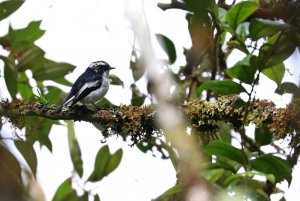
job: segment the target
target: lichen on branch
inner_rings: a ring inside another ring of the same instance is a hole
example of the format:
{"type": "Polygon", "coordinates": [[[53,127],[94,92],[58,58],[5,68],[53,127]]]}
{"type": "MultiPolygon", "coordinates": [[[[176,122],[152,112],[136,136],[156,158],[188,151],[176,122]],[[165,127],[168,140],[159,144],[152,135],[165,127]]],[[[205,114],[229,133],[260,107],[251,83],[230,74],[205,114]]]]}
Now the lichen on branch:
{"type": "MultiPolygon", "coordinates": [[[[125,137],[130,136],[133,142],[136,143],[142,140],[147,140],[154,136],[161,135],[162,131],[156,121],[156,106],[148,106],[138,107],[129,105],[106,109],[102,109],[93,111],[85,107],[77,106],[68,109],[59,113],[55,113],[56,106],[37,102],[29,102],[17,99],[12,101],[4,100],[0,101],[0,116],[8,118],[12,122],[21,122],[17,120],[31,116],[56,120],[66,120],[83,121],[100,124],[103,128],[103,135],[106,137],[116,134],[125,137]]],[[[299,129],[298,117],[300,113],[290,108],[276,108],[273,102],[262,100],[257,100],[251,105],[250,112],[245,116],[245,107],[250,107],[237,96],[222,96],[215,103],[199,100],[192,101],[183,106],[179,106],[182,110],[189,124],[188,126],[196,128],[201,131],[209,132],[213,132],[218,129],[218,122],[224,122],[230,124],[234,129],[238,129],[243,126],[253,123],[258,127],[263,125],[267,125],[271,133],[277,138],[283,138],[288,134],[299,129]]]]}

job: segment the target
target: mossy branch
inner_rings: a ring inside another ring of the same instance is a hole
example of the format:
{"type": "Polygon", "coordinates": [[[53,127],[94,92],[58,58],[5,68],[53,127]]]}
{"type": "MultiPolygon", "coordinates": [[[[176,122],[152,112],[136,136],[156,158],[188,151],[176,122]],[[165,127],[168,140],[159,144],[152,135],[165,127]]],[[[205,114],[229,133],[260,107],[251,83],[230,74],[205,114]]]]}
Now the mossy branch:
{"type": "MultiPolygon", "coordinates": [[[[86,108],[78,106],[59,113],[55,113],[56,106],[44,104],[38,102],[32,103],[22,100],[17,100],[9,101],[5,100],[0,102],[0,116],[8,118],[13,122],[18,119],[28,116],[36,116],[56,120],[65,120],[84,121],[94,123],[100,123],[104,128],[104,133],[115,133],[123,135],[135,135],[144,138],[148,138],[156,134],[160,134],[161,130],[156,123],[156,107],[152,106],[136,107],[131,105],[118,107],[105,110],[99,110],[93,111],[86,108]]],[[[214,103],[199,100],[190,102],[184,106],[180,106],[190,126],[202,131],[212,131],[216,129],[218,122],[230,123],[234,129],[238,129],[243,125],[247,125],[252,122],[258,127],[264,124],[268,126],[269,130],[278,138],[282,138],[298,129],[299,125],[297,118],[298,112],[288,108],[276,108],[273,103],[265,100],[258,100],[254,103],[249,115],[247,115],[247,119],[243,119],[244,105],[243,101],[236,96],[225,96],[220,98],[214,103]]]]}

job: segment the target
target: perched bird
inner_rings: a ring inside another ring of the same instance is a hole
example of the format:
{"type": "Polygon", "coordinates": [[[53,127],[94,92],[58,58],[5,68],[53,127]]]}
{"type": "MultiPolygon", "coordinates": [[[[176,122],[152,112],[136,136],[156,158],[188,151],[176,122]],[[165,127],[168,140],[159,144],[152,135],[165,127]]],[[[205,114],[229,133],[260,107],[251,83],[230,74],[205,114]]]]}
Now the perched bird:
{"type": "Polygon", "coordinates": [[[103,61],[97,61],[91,63],[83,74],[80,75],[73,85],[67,97],[62,105],[57,108],[55,112],[60,112],[64,108],[71,107],[79,101],[83,103],[90,104],[90,103],[94,104],[105,96],[109,88],[110,83],[110,79],[108,77],[110,69],[116,69],[110,66],[109,64],[103,61]]]}

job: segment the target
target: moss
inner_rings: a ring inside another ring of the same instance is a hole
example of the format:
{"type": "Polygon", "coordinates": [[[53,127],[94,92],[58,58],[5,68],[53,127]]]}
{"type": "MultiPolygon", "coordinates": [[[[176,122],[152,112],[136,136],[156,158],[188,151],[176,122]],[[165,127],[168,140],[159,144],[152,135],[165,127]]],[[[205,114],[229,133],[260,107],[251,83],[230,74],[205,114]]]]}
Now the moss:
{"type": "MultiPolygon", "coordinates": [[[[104,136],[108,137],[115,134],[121,136],[125,139],[129,136],[134,143],[150,140],[154,136],[162,135],[162,131],[156,123],[157,110],[156,106],[150,106],[138,107],[129,105],[105,110],[93,111],[83,107],[76,106],[66,111],[58,113],[53,113],[55,106],[37,102],[35,103],[29,103],[23,100],[14,100],[12,101],[4,100],[0,102],[0,115],[4,116],[17,127],[24,127],[24,120],[26,116],[36,116],[59,120],[69,120],[95,122],[99,122],[104,127],[103,132],[104,136]]],[[[291,107],[279,109],[275,107],[274,103],[264,100],[256,100],[250,104],[246,103],[236,96],[221,96],[214,103],[200,100],[195,100],[184,105],[181,108],[190,127],[201,135],[210,135],[214,136],[219,129],[220,122],[226,123],[236,130],[253,123],[258,127],[262,125],[267,125],[271,133],[277,138],[283,138],[288,134],[294,131],[299,131],[299,118],[300,114],[291,107]]]]}

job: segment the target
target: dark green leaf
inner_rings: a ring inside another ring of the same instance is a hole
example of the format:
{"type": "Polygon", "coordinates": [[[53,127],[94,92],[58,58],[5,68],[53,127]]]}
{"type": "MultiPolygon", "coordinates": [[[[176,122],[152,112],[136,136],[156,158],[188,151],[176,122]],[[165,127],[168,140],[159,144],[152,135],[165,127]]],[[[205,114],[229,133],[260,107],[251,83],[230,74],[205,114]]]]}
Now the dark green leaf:
{"type": "Polygon", "coordinates": [[[4,19],[16,11],[25,1],[21,0],[7,0],[9,1],[4,1],[0,3],[0,21],[4,19]]]}
{"type": "Polygon", "coordinates": [[[284,178],[290,184],[292,177],[292,169],[288,162],[287,161],[275,156],[269,155],[263,155],[254,160],[253,165],[252,163],[253,168],[257,170],[268,174],[272,174],[275,176],[276,182],[279,182],[283,180],[284,178]]]}
{"type": "Polygon", "coordinates": [[[275,82],[278,86],[280,85],[285,73],[285,68],[284,63],[279,63],[281,64],[278,64],[274,66],[263,69],[262,73],[275,82]]]}
{"type": "Polygon", "coordinates": [[[141,96],[143,97],[135,97],[131,99],[131,105],[134,106],[138,106],[139,107],[143,105],[145,100],[146,96],[141,96]]]}
{"type": "Polygon", "coordinates": [[[72,188],[72,180],[69,178],[68,178],[59,186],[52,200],[53,201],[78,201],[78,197],[75,190],[73,189],[72,188]]]}
{"type": "Polygon", "coordinates": [[[202,84],[197,90],[197,93],[200,94],[205,90],[210,89],[218,93],[223,95],[234,94],[238,94],[242,92],[246,92],[246,91],[243,86],[231,80],[210,80],[212,81],[207,81],[202,84]]]}
{"type": "Polygon", "coordinates": [[[132,84],[130,87],[132,92],[131,103],[131,105],[135,106],[139,106],[143,105],[143,104],[145,100],[146,96],[142,93],[140,91],[136,85],[137,84],[132,84]]]}
{"type": "Polygon", "coordinates": [[[233,48],[235,48],[248,55],[249,53],[250,55],[249,51],[245,45],[245,44],[237,40],[231,40],[227,43],[228,47],[233,48]]]}
{"type": "Polygon", "coordinates": [[[40,65],[43,63],[42,61],[44,58],[45,53],[40,47],[33,45],[30,46],[25,48],[21,50],[22,54],[21,55],[18,59],[18,70],[21,71],[26,71],[24,70],[29,69],[33,70],[39,68],[40,68],[44,65],[40,65]]]}
{"type": "Polygon", "coordinates": [[[34,78],[41,81],[44,80],[52,80],[56,79],[60,77],[63,77],[74,70],[75,68],[76,67],[72,65],[67,63],[59,63],[52,61],[49,60],[48,65],[47,63],[44,67],[37,70],[33,72],[33,78],[34,78]]]}
{"type": "Polygon", "coordinates": [[[0,56],[0,60],[1,58],[4,62],[4,77],[6,84],[6,86],[12,98],[15,99],[18,91],[17,84],[17,78],[18,74],[17,69],[14,63],[9,58],[2,56],[0,56]]]}
{"type": "Polygon", "coordinates": [[[295,95],[295,97],[300,97],[300,89],[296,84],[289,82],[285,82],[283,83],[279,86],[278,87],[275,92],[281,95],[283,95],[285,93],[291,93],[295,95]]]}
{"type": "Polygon", "coordinates": [[[257,40],[264,37],[268,37],[273,35],[277,33],[277,32],[288,28],[289,26],[285,24],[272,20],[262,19],[252,18],[250,22],[249,33],[250,31],[250,36],[253,40],[257,40]]]}
{"type": "Polygon", "coordinates": [[[102,147],[97,154],[96,158],[94,171],[92,173],[88,179],[90,181],[99,181],[116,169],[120,163],[122,156],[123,152],[122,149],[117,150],[114,154],[110,154],[109,149],[110,148],[106,145],[102,147]]]}
{"type": "Polygon", "coordinates": [[[254,56],[250,55],[247,55],[244,59],[238,62],[232,67],[227,70],[227,74],[233,78],[239,79],[241,81],[245,83],[250,84],[254,81],[254,76],[257,69],[255,63],[254,65],[252,64],[253,62],[254,56]],[[251,61],[252,60],[252,63],[251,61]]]}
{"type": "Polygon", "coordinates": [[[226,20],[230,27],[234,30],[236,30],[237,26],[245,20],[253,13],[258,9],[260,5],[259,4],[257,1],[243,1],[234,5],[233,7],[229,9],[226,15],[226,20]]]}
{"type": "Polygon", "coordinates": [[[248,163],[248,159],[246,155],[243,152],[243,151],[237,148],[236,148],[229,144],[225,143],[221,141],[211,141],[205,148],[205,152],[210,155],[214,155],[218,157],[218,156],[225,157],[232,160],[242,164],[248,163]]]}
{"type": "Polygon", "coordinates": [[[89,201],[89,193],[85,191],[83,195],[78,198],[77,201],[89,201]]]}
{"type": "Polygon", "coordinates": [[[233,167],[235,166],[231,164],[224,161],[219,160],[213,163],[209,163],[208,167],[206,168],[209,169],[221,169],[219,168],[226,170],[233,172],[231,173],[235,173],[237,172],[237,168],[233,167]]]}
{"type": "Polygon", "coordinates": [[[29,23],[27,27],[22,29],[14,30],[10,27],[8,35],[9,40],[11,44],[11,49],[12,51],[16,51],[25,46],[31,45],[38,39],[44,35],[45,31],[40,29],[40,27],[41,21],[33,21],[29,23]]]}
{"type": "Polygon", "coordinates": [[[94,196],[94,201],[100,201],[100,198],[98,194],[94,196]]]}
{"type": "Polygon", "coordinates": [[[160,34],[156,34],[156,37],[159,43],[164,50],[168,56],[169,60],[169,63],[172,64],[176,61],[176,51],[175,46],[171,40],[167,37],[164,35],[160,34]]]}
{"type": "Polygon", "coordinates": [[[137,144],[137,148],[144,153],[147,153],[148,151],[152,151],[152,149],[155,145],[152,143],[145,142],[141,142],[137,144]]]}
{"type": "Polygon", "coordinates": [[[49,134],[52,127],[52,125],[57,121],[49,120],[44,118],[38,117],[27,117],[24,124],[26,128],[25,130],[26,132],[27,140],[32,144],[37,141],[39,142],[41,146],[45,146],[50,150],[48,151],[52,152],[52,144],[49,138],[49,134]]]}
{"type": "Polygon", "coordinates": [[[34,94],[31,87],[30,87],[29,83],[18,83],[18,90],[23,99],[28,100],[32,99],[34,95],[34,94]]]}
{"type": "Polygon", "coordinates": [[[260,126],[262,127],[256,127],[255,130],[255,138],[256,144],[260,146],[267,145],[271,142],[272,138],[272,136],[267,126],[265,125],[260,126]]]}
{"type": "Polygon", "coordinates": [[[37,158],[36,153],[33,147],[33,145],[28,143],[29,142],[23,141],[17,140],[19,141],[14,141],[14,143],[17,148],[24,158],[31,170],[34,176],[35,177],[36,177],[37,163],[37,158]]]}
{"type": "Polygon", "coordinates": [[[296,44],[292,35],[288,33],[284,34],[278,33],[268,38],[268,41],[262,45],[259,51],[258,62],[258,67],[261,69],[267,68],[273,66],[283,63],[294,51],[296,47],[296,44]]]}
{"type": "Polygon", "coordinates": [[[24,72],[20,72],[18,73],[19,77],[18,88],[18,92],[19,92],[23,99],[29,100],[33,98],[34,96],[32,89],[30,85],[29,80],[27,76],[24,72]]]}
{"type": "Polygon", "coordinates": [[[111,78],[111,83],[109,84],[115,85],[119,85],[124,86],[124,84],[122,80],[118,77],[115,75],[110,74],[109,77],[110,80],[111,78]]]}
{"type": "Polygon", "coordinates": [[[49,103],[54,104],[59,104],[61,102],[61,98],[63,94],[63,92],[59,88],[52,86],[47,86],[47,95],[46,93],[45,97],[49,103]]]}
{"type": "Polygon", "coordinates": [[[68,129],[68,138],[69,146],[71,157],[72,162],[76,171],[81,178],[83,174],[83,162],[81,156],[81,151],[78,142],[76,138],[74,126],[74,122],[72,121],[67,121],[68,129]]]}

